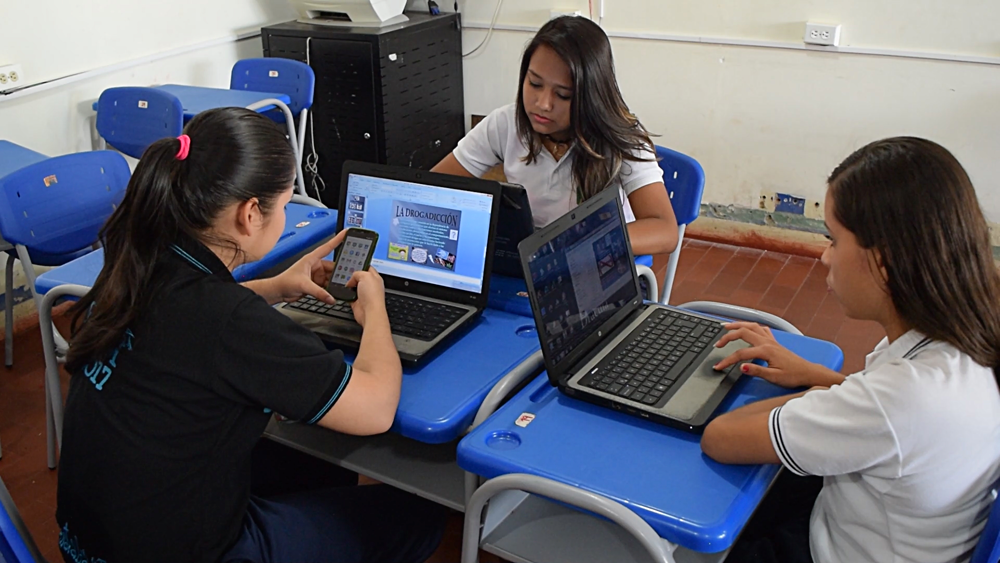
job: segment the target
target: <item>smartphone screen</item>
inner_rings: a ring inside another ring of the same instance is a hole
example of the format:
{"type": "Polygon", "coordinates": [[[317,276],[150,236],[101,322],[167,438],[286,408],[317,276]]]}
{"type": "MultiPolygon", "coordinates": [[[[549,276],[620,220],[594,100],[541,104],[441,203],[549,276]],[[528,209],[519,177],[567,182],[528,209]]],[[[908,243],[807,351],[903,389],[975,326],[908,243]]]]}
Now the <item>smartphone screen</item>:
{"type": "Polygon", "coordinates": [[[354,237],[348,235],[345,239],[340,251],[330,283],[338,285],[345,285],[352,276],[355,271],[364,269],[370,252],[375,241],[369,239],[354,237]]]}

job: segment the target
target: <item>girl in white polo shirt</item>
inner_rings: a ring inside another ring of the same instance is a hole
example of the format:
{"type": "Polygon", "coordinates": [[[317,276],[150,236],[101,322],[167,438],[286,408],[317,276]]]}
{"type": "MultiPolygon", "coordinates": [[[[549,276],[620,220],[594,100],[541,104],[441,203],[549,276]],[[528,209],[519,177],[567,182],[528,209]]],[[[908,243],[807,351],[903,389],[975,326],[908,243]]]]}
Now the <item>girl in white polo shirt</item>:
{"type": "Polygon", "coordinates": [[[721,362],[719,367],[758,358],[769,365],[743,364],[741,371],[789,388],[810,387],[808,391],[751,404],[718,417],[705,430],[701,448],[712,458],[725,463],[781,463],[790,473],[824,477],[807,523],[796,521],[793,505],[801,499],[783,498],[762,511],[785,513],[764,524],[750,522],[760,531],[739,539],[730,561],[903,562],[967,562],[984,526],[1000,469],[1000,397],[996,373],[1000,362],[1000,279],[993,259],[988,228],[967,173],[946,149],[925,139],[894,138],[873,143],[852,154],[830,175],[825,212],[831,243],[821,259],[830,270],[826,281],[849,317],[880,322],[888,335],[866,359],[866,370],[846,377],[801,359],[777,344],[767,328],[736,322],[720,344],[739,338],[753,345],[721,362]]]}
{"type": "Polygon", "coordinates": [[[543,227],[606,187],[620,188],[634,254],[656,254],[673,252],[678,240],[676,220],[662,180],[662,172],[657,163],[654,146],[646,130],[624,103],[616,81],[610,44],[602,29],[589,19],[569,16],[554,19],[545,24],[527,47],[522,58],[517,102],[493,111],[461,140],[455,150],[433,168],[435,172],[480,177],[502,162],[507,180],[526,187],[536,227],[543,227]]]}

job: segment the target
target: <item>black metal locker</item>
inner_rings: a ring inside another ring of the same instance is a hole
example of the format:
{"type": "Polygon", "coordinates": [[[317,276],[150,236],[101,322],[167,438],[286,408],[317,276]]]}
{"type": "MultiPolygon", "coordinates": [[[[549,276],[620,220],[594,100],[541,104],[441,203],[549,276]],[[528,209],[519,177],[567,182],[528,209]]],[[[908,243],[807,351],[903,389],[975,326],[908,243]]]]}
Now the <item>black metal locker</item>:
{"type": "MultiPolygon", "coordinates": [[[[449,153],[464,133],[464,107],[461,54],[461,34],[458,14],[427,15],[409,13],[410,21],[384,28],[336,27],[291,22],[262,28],[264,55],[308,61],[316,74],[316,86],[312,114],[319,173],[327,186],[320,199],[331,208],[339,205],[340,172],[344,161],[349,159],[428,169],[449,153]]],[[[312,150],[307,134],[306,155],[312,150]]]]}

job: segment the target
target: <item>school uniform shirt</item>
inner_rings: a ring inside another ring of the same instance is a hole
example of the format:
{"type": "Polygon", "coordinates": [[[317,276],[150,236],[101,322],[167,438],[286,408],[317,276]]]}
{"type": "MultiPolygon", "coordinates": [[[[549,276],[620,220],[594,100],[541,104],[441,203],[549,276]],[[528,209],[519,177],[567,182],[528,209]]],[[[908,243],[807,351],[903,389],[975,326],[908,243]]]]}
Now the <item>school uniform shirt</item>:
{"type": "Polygon", "coordinates": [[[947,343],[933,341],[912,330],[890,344],[884,339],[866,359],[866,369],[827,390],[816,390],[771,411],[769,425],[773,445],[783,465],[795,474],[824,476],[824,486],[815,503],[810,520],[810,548],[815,563],[908,562],[940,562],[968,561],[984,526],[992,499],[991,490],[1000,475],[1000,395],[993,372],[947,343]]]}
{"type": "MultiPolygon", "coordinates": [[[[527,193],[536,228],[544,227],[577,206],[577,192],[572,173],[572,163],[579,148],[574,144],[558,162],[544,147],[533,163],[528,164],[523,160],[529,153],[517,133],[515,103],[495,110],[473,128],[458,144],[453,153],[458,162],[473,175],[480,177],[501,162],[508,182],[522,185],[527,193]]],[[[635,220],[627,198],[635,190],[663,180],[662,171],[655,159],[655,153],[645,151],[635,155],[643,161],[623,161],[621,171],[611,184],[620,190],[626,221],[630,222],[635,220]]]]}
{"type": "Polygon", "coordinates": [[[155,277],[164,282],[148,310],[132,322],[119,344],[72,375],[66,407],[59,473],[57,522],[61,529],[60,548],[75,561],[217,561],[239,537],[250,494],[250,456],[273,411],[310,425],[328,413],[350,380],[351,370],[340,351],[328,351],[318,337],[274,310],[260,296],[236,283],[226,266],[208,248],[191,240],[179,243],[158,262],[155,277]]]}

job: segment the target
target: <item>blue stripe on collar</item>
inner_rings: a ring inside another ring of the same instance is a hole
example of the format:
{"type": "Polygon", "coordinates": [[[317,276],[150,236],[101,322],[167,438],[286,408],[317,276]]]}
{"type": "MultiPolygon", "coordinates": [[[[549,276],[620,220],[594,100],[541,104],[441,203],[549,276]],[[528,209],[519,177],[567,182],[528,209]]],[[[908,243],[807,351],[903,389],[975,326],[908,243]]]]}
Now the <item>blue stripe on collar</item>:
{"type": "Polygon", "coordinates": [[[175,244],[171,244],[170,247],[174,252],[204,272],[208,274],[212,274],[211,270],[204,265],[188,253],[175,244]]]}

